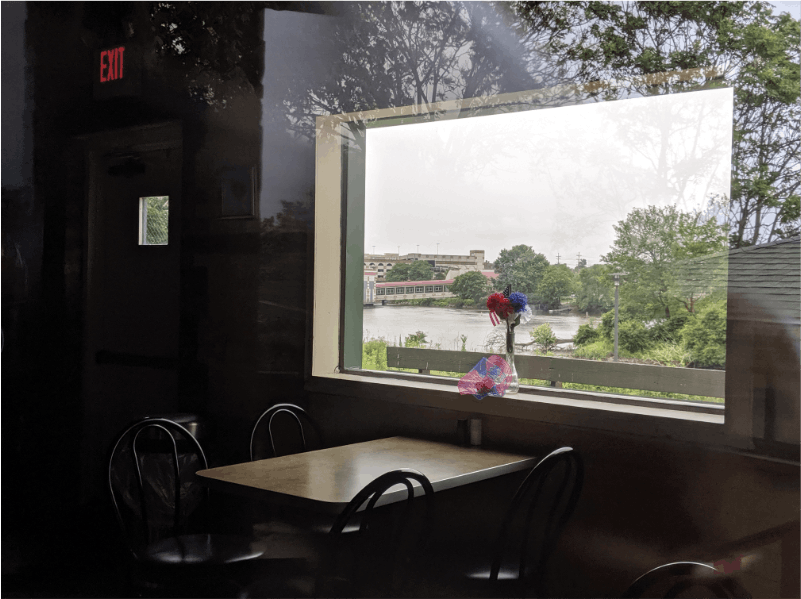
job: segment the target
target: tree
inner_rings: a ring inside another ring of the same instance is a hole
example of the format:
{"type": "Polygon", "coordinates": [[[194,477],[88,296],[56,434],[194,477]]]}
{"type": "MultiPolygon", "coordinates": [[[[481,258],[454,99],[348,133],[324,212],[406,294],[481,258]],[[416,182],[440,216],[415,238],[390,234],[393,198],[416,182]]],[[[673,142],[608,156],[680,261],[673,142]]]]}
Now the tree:
{"type": "Polygon", "coordinates": [[[410,266],[408,273],[408,280],[413,281],[427,281],[433,279],[433,270],[429,262],[420,260],[412,263],[410,266]]]}
{"type": "Polygon", "coordinates": [[[538,287],[538,294],[541,299],[551,307],[559,307],[561,303],[561,297],[572,293],[573,289],[574,274],[567,265],[561,264],[551,265],[546,268],[538,287]]]}
{"type": "Polygon", "coordinates": [[[472,300],[478,303],[484,303],[490,291],[490,285],[488,280],[481,272],[472,271],[456,276],[449,290],[464,300],[472,300]]]}
{"type": "Polygon", "coordinates": [[[725,248],[725,237],[719,225],[712,219],[705,220],[702,216],[683,213],[673,206],[661,208],[650,206],[646,209],[633,209],[625,219],[614,226],[616,237],[610,252],[602,259],[616,271],[627,273],[620,288],[621,302],[645,321],[663,314],[665,318],[670,318],[672,309],[683,307],[692,313],[694,303],[703,291],[704,280],[694,285],[676,285],[676,274],[688,260],[721,251],[725,248]]]}
{"type": "Polygon", "coordinates": [[[557,345],[557,338],[553,331],[548,323],[544,323],[530,332],[530,334],[533,340],[540,348],[544,352],[549,352],[557,345]]]}
{"type": "Polygon", "coordinates": [[[587,268],[587,260],[582,258],[578,260],[576,267],[574,269],[575,272],[579,272],[583,269],[587,268]]]}
{"type": "Polygon", "coordinates": [[[699,366],[710,367],[710,366],[725,367],[726,345],[727,302],[724,295],[716,298],[711,298],[706,304],[694,317],[689,319],[681,332],[682,340],[689,351],[693,361],[699,366]]]}
{"type": "Polygon", "coordinates": [[[500,290],[511,284],[513,291],[519,291],[526,294],[531,302],[539,302],[537,292],[540,281],[549,263],[543,254],[536,253],[530,246],[520,244],[508,249],[503,249],[494,263],[494,268],[498,276],[495,281],[496,288],[500,290]]]}
{"type": "Polygon", "coordinates": [[[609,81],[614,84],[586,86],[586,95],[606,100],[622,98],[631,93],[647,96],[729,85],[734,89],[734,136],[733,140],[731,198],[714,198],[718,212],[728,220],[730,246],[735,248],[798,234],[800,212],[798,167],[801,162],[801,121],[799,47],[801,24],[786,14],[774,16],[767,2],[751,1],[619,2],[580,1],[574,2],[516,2],[513,6],[523,28],[542,27],[553,32],[547,46],[567,73],[586,84],[609,81]],[[692,70],[688,77],[654,77],[663,72],[692,70]]]}
{"type": "Polygon", "coordinates": [[[611,275],[612,269],[606,264],[596,264],[579,271],[576,284],[576,303],[579,310],[584,312],[589,311],[606,311],[612,308],[614,304],[614,283],[611,275]]]}
{"type": "Polygon", "coordinates": [[[402,282],[410,280],[409,277],[409,273],[411,265],[407,263],[400,263],[394,265],[392,269],[387,272],[386,277],[386,282],[402,282]]]}

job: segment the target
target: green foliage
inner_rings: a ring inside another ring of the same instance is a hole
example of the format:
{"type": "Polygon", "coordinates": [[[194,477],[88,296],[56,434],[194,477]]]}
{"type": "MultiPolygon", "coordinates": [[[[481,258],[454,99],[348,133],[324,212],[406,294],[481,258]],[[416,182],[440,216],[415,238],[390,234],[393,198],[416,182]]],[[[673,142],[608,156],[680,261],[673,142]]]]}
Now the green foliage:
{"type": "Polygon", "coordinates": [[[703,277],[696,280],[676,275],[689,260],[725,250],[725,238],[721,229],[712,218],[705,218],[680,212],[675,206],[660,207],[650,206],[644,209],[634,208],[625,219],[614,226],[616,237],[610,252],[602,258],[616,271],[628,273],[622,280],[620,287],[621,304],[643,321],[664,317],[669,319],[672,313],[682,308],[692,312],[694,303],[699,296],[710,291],[716,282],[703,277]]]}
{"type": "Polygon", "coordinates": [[[649,348],[647,353],[647,357],[665,365],[679,366],[684,367],[693,359],[690,353],[681,342],[666,342],[656,344],[649,348]]]}
{"type": "Polygon", "coordinates": [[[449,287],[449,290],[465,301],[470,301],[474,303],[485,301],[490,289],[490,285],[487,278],[480,272],[471,271],[457,276],[449,287]]]}
{"type": "Polygon", "coordinates": [[[558,308],[561,304],[561,297],[573,293],[575,275],[566,265],[562,264],[547,266],[538,285],[538,298],[552,308],[558,308]]]}
{"type": "Polygon", "coordinates": [[[168,196],[155,196],[145,198],[146,216],[146,245],[166,245],[168,241],[169,201],[168,196]]]}
{"type": "Polygon", "coordinates": [[[501,290],[511,284],[514,291],[525,293],[529,299],[529,303],[537,303],[541,300],[538,295],[538,287],[549,263],[543,254],[535,253],[532,247],[520,244],[500,251],[498,259],[494,263],[494,269],[498,276],[495,280],[496,289],[501,290]]]}
{"type": "Polygon", "coordinates": [[[600,332],[590,324],[584,324],[579,326],[577,331],[573,339],[573,343],[577,346],[586,345],[600,339],[600,332]]]}
{"type": "Polygon", "coordinates": [[[422,260],[418,260],[411,264],[408,273],[408,281],[426,281],[433,280],[433,270],[430,264],[426,261],[422,260]]]}
{"type": "Polygon", "coordinates": [[[599,339],[599,340],[577,347],[573,352],[573,357],[595,360],[602,360],[613,354],[613,347],[611,342],[605,339],[599,339]]]}
{"type": "Polygon", "coordinates": [[[580,311],[605,311],[611,309],[614,305],[614,288],[613,277],[609,274],[613,271],[609,265],[600,264],[579,269],[576,285],[576,305],[580,311]]]}
{"type": "Polygon", "coordinates": [[[387,370],[387,342],[383,339],[373,339],[363,342],[362,349],[362,369],[383,371],[387,370]]]}
{"type": "Polygon", "coordinates": [[[694,318],[690,319],[681,331],[682,338],[687,349],[690,353],[693,361],[696,365],[706,367],[725,367],[726,351],[726,328],[727,306],[725,299],[721,299],[717,301],[709,302],[694,318]]]}
{"type": "Polygon", "coordinates": [[[652,344],[648,334],[648,331],[643,324],[635,320],[619,321],[618,330],[618,347],[631,353],[636,353],[644,351],[652,344]]]}
{"type": "Polygon", "coordinates": [[[461,343],[461,347],[460,351],[467,351],[466,348],[467,339],[468,339],[467,335],[463,334],[459,336],[459,339],[461,343]]]}
{"type": "Polygon", "coordinates": [[[416,331],[418,332],[408,335],[404,340],[404,347],[411,348],[415,348],[424,347],[427,343],[426,334],[421,331],[416,331]]]}
{"type": "Polygon", "coordinates": [[[676,343],[681,342],[681,330],[689,320],[693,318],[693,314],[683,311],[671,316],[669,319],[664,319],[658,322],[649,329],[649,336],[652,341],[659,343],[676,343]]]}
{"type": "Polygon", "coordinates": [[[556,346],[557,338],[553,331],[548,323],[544,323],[530,332],[532,338],[542,352],[549,352],[556,346]]]}
{"type": "Polygon", "coordinates": [[[394,265],[392,269],[386,274],[386,282],[402,282],[410,280],[409,277],[409,273],[411,265],[407,263],[400,263],[394,265]]]}
{"type": "Polygon", "coordinates": [[[621,2],[615,3],[586,0],[571,2],[517,2],[513,5],[524,31],[537,36],[545,48],[574,79],[586,84],[610,80],[621,84],[587,88],[587,94],[609,100],[623,98],[632,91],[644,97],[728,85],[734,88],[734,110],[731,196],[713,207],[728,223],[729,241],[734,248],[791,236],[799,233],[798,168],[801,152],[801,120],[799,50],[801,38],[801,23],[786,14],[775,16],[768,2],[748,1],[621,2]],[[655,78],[644,75],[698,69],[692,76],[655,78]]]}

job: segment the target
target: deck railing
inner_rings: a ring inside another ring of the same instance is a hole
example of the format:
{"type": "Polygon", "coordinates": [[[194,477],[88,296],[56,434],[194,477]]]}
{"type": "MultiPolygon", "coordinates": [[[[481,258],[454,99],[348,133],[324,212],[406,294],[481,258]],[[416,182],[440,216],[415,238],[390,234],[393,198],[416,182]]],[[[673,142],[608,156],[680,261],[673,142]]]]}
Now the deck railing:
{"type": "MultiPolygon", "coordinates": [[[[724,398],[725,371],[610,362],[554,357],[519,355],[514,359],[519,378],[546,380],[553,386],[560,386],[564,383],[576,383],[666,393],[674,393],[717,398],[724,398]]],[[[425,374],[435,371],[466,373],[483,357],[490,357],[491,353],[433,350],[416,348],[387,347],[387,367],[413,369],[425,374]]]]}

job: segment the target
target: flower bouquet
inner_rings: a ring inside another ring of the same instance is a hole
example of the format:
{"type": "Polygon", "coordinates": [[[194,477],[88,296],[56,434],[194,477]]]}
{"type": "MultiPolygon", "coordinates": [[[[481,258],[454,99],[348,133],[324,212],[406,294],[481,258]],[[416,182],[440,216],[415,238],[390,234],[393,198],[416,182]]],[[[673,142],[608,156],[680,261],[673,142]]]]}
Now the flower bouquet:
{"type": "Polygon", "coordinates": [[[487,300],[487,306],[489,310],[491,323],[495,326],[502,321],[506,323],[506,353],[505,360],[511,368],[511,375],[512,379],[508,385],[506,393],[510,395],[519,391],[519,383],[514,361],[514,328],[522,322],[527,322],[532,316],[527,297],[524,293],[511,291],[511,285],[508,285],[502,293],[492,293],[487,300]]]}

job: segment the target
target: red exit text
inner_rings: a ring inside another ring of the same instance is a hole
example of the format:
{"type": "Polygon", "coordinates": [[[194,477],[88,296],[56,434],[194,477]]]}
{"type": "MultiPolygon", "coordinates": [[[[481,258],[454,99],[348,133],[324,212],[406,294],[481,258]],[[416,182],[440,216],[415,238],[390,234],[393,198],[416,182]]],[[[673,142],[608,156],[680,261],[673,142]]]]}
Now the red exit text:
{"type": "Polygon", "coordinates": [[[100,82],[102,83],[122,79],[123,77],[124,55],[125,47],[119,47],[111,49],[100,51],[100,82]]]}

